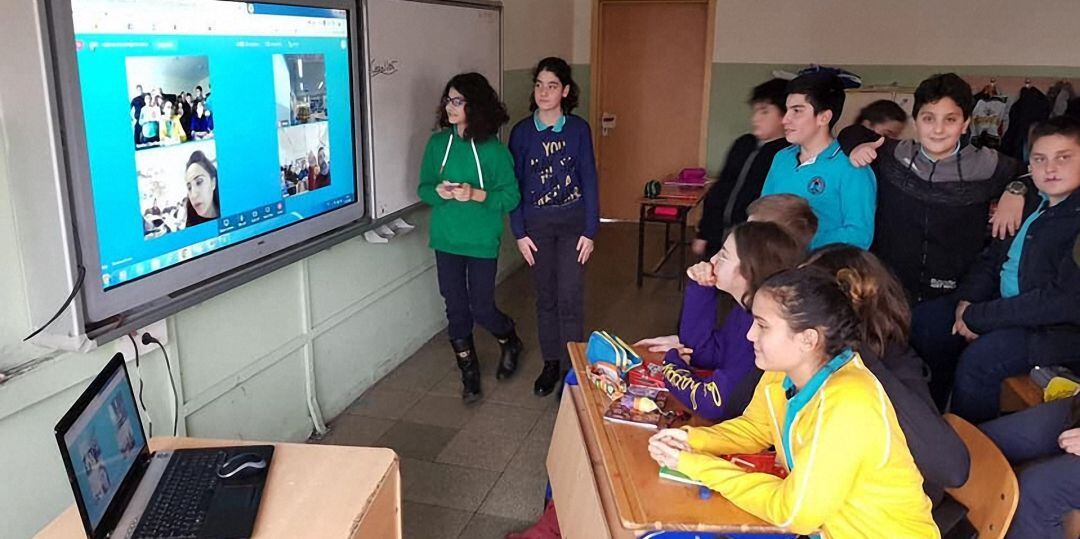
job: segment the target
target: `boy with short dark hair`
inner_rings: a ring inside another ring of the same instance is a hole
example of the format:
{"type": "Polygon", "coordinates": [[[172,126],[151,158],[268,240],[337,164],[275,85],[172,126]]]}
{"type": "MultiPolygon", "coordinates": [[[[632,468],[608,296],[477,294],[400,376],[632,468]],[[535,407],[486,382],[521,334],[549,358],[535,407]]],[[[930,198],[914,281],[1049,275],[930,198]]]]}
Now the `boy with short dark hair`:
{"type": "Polygon", "coordinates": [[[970,122],[974,103],[970,85],[957,75],[947,72],[922,81],[915,92],[913,110],[916,136],[914,140],[888,139],[858,124],[842,130],[838,139],[856,167],[872,164],[878,181],[878,203],[873,250],[897,275],[914,304],[951,294],[989,239],[986,226],[991,202],[1003,197],[994,221],[997,237],[1004,237],[1009,220],[1013,233],[1019,222],[1025,184],[1018,182],[1009,186],[1020,170],[1016,161],[989,148],[976,148],[962,140],[970,122]],[[1003,194],[1007,187],[1019,195],[1003,194]]]}
{"type": "Polygon", "coordinates": [[[762,196],[787,193],[806,198],[818,219],[818,231],[810,245],[811,249],[830,243],[845,243],[868,249],[873,239],[876,202],[876,181],[872,169],[854,167],[842,152],[839,143],[831,137],[831,130],[840,117],[845,99],[843,84],[835,75],[819,72],[797,77],[788,84],[787,109],[783,119],[786,140],[793,145],[777,153],[762,190],[762,196]]]}
{"type": "Polygon", "coordinates": [[[753,88],[749,102],[752,110],[751,119],[751,132],[736,139],[730,147],[716,183],[710,188],[703,203],[703,211],[697,235],[692,244],[693,252],[707,259],[720,250],[727,229],[734,225],[747,220],[747,206],[760,195],[775,154],[789,144],[784,138],[783,117],[786,111],[787,81],[775,78],[753,88]]]}
{"type": "Polygon", "coordinates": [[[1038,196],[1028,196],[1023,223],[1015,237],[995,242],[984,251],[956,292],[959,302],[951,314],[948,301],[931,302],[936,311],[922,311],[926,319],[913,325],[922,334],[913,336],[935,376],[930,386],[947,396],[949,377],[955,367],[955,384],[952,389],[952,411],[975,424],[997,416],[1002,381],[1008,377],[1028,372],[1033,365],[1050,365],[1074,359],[1080,343],[1080,270],[1072,257],[1073,246],[1080,231],[1080,195],[1074,194],[1080,187],[1080,121],[1057,116],[1033,129],[1030,168],[1038,196]]]}

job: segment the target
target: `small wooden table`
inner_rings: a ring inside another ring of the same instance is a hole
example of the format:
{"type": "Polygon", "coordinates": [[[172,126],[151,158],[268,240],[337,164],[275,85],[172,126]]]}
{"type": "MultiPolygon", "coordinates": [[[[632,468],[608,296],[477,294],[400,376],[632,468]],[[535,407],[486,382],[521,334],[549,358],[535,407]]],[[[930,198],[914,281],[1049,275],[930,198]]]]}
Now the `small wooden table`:
{"type": "Polygon", "coordinates": [[[639,289],[643,284],[644,277],[668,279],[676,279],[681,290],[683,284],[682,273],[686,268],[686,249],[687,243],[686,234],[690,212],[704,199],[711,181],[701,186],[683,187],[664,185],[659,196],[655,198],[639,198],[639,227],[636,282],[639,289]],[[651,271],[646,271],[644,266],[645,248],[645,226],[647,222],[663,223],[665,227],[664,242],[664,255],[651,271]],[[680,254],[680,266],[674,274],[664,274],[659,271],[668,261],[677,248],[680,254]],[[673,223],[679,225],[679,238],[674,242],[670,237],[670,228],[673,223]],[[674,216],[657,215],[657,208],[673,208],[676,212],[674,216]]]}
{"type": "MultiPolygon", "coordinates": [[[[548,468],[556,507],[564,537],[632,537],[646,531],[667,530],[759,534],[780,534],[784,531],[740,509],[716,492],[707,500],[699,498],[699,489],[661,480],[658,476],[659,467],[647,454],[648,439],[655,431],[603,421],[603,413],[610,401],[593,387],[584,382],[565,389],[548,458],[548,468]]],[[[572,363],[579,380],[586,381],[587,362],[584,343],[569,343],[572,363]]]]}
{"type": "MultiPolygon", "coordinates": [[[[390,449],[289,443],[273,443],[275,449],[253,532],[253,537],[402,538],[400,469],[397,454],[390,449]]],[[[77,538],[86,536],[77,508],[72,505],[37,534],[37,538],[77,538]]],[[[266,442],[164,437],[156,437],[149,442],[152,451],[188,448],[246,445],[266,445],[266,442]]]]}

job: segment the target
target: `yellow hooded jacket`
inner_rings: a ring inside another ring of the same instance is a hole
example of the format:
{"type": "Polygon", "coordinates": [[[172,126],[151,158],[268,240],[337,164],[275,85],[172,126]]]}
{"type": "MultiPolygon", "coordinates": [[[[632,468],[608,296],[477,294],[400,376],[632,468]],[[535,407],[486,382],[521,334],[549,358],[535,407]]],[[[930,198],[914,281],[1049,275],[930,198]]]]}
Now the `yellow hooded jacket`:
{"type": "Polygon", "coordinates": [[[922,490],[923,479],[914,462],[893,408],[882,387],[857,354],[847,350],[828,362],[803,389],[796,392],[784,373],[766,372],[755,389],[754,396],[742,416],[710,427],[688,428],[690,445],[694,451],[681,453],[677,469],[717,491],[737,506],[765,520],[800,534],[819,533],[823,539],[874,537],[936,539],[941,535],[931,516],[931,503],[922,490]],[[784,480],[764,473],[750,473],[714,455],[761,452],[775,445],[778,458],[790,473],[784,480]]]}

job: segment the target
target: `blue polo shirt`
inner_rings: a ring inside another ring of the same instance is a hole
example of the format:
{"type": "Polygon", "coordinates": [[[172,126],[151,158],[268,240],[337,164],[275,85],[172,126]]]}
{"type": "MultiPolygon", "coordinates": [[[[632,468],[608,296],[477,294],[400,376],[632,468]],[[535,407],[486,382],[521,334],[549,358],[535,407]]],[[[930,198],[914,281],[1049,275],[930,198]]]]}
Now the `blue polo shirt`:
{"type": "Polygon", "coordinates": [[[821,153],[804,163],[798,163],[799,146],[793,145],[778,152],[773,161],[762,190],[762,196],[778,194],[793,194],[807,199],[819,222],[817,231],[810,245],[811,249],[832,243],[847,243],[867,250],[873,241],[876,206],[876,177],[870,167],[855,168],[842,151],[838,141],[834,140],[821,153]]]}
{"type": "Polygon", "coordinates": [[[1044,213],[1049,201],[1046,196],[1041,193],[1042,201],[1036,210],[1025,220],[1015,236],[1007,252],[1007,258],[1000,269],[1000,294],[1002,298],[1010,298],[1019,295],[1020,291],[1018,272],[1024,244],[1030,225],[1044,213]]]}

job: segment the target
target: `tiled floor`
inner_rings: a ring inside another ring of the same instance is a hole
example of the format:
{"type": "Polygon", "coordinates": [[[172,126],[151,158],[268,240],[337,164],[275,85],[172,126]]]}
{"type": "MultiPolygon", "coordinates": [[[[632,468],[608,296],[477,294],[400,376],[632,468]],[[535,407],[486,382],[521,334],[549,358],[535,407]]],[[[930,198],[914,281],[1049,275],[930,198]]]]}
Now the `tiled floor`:
{"type": "MultiPolygon", "coordinates": [[[[478,329],[475,339],[482,364],[484,399],[468,407],[460,401],[460,380],[445,333],[440,333],[331,422],[331,432],[319,443],[391,447],[401,456],[404,488],[403,518],[406,538],[502,538],[507,532],[525,528],[540,516],[547,477],[545,463],[558,401],[552,396],[538,398],[532,394],[532,384],[542,365],[537,341],[533,283],[527,267],[511,275],[497,289],[498,306],[514,318],[526,346],[517,375],[500,383],[494,379],[494,360],[499,349],[494,338],[478,329]]],[[[673,281],[648,280],[640,290],[634,286],[637,229],[635,224],[604,224],[597,239],[598,248],[587,269],[586,330],[607,329],[629,340],[674,332],[682,298],[673,281]]],[[[657,254],[662,228],[650,229],[650,249],[657,254]]]]}

